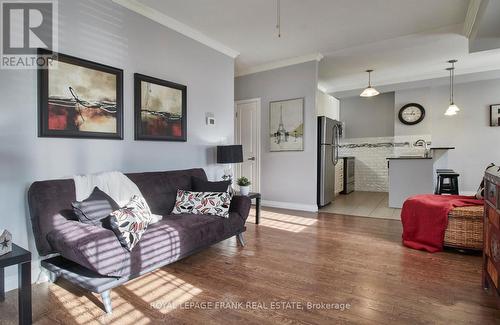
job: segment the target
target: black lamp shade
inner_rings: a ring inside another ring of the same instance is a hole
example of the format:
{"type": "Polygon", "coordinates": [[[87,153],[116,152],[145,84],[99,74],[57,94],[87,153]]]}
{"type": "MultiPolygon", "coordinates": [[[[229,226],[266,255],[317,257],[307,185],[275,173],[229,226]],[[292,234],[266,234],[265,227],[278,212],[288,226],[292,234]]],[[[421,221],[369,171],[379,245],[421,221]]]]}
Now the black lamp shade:
{"type": "Polygon", "coordinates": [[[226,146],[217,146],[217,163],[224,164],[239,163],[243,162],[243,154],[242,145],[230,145],[226,146]]]}

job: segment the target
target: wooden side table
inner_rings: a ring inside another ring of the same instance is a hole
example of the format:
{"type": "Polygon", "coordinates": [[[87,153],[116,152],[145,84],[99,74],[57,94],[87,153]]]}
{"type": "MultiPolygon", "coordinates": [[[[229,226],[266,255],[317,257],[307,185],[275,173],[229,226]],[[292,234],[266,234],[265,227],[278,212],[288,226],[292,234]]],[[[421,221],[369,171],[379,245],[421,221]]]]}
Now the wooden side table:
{"type": "MultiPolygon", "coordinates": [[[[247,195],[245,195],[251,199],[251,200],[254,199],[256,200],[256,216],[255,223],[258,224],[259,224],[260,220],[260,216],[261,200],[261,193],[251,192],[247,195]]],[[[241,195],[238,191],[237,195],[238,195],[242,196],[241,195]]]]}
{"type": "Polygon", "coordinates": [[[18,294],[19,324],[24,325],[32,325],[32,308],[31,275],[31,252],[28,251],[12,243],[12,251],[4,255],[0,256],[0,301],[5,301],[4,272],[4,268],[9,266],[18,265],[18,281],[19,285],[18,294]]]}

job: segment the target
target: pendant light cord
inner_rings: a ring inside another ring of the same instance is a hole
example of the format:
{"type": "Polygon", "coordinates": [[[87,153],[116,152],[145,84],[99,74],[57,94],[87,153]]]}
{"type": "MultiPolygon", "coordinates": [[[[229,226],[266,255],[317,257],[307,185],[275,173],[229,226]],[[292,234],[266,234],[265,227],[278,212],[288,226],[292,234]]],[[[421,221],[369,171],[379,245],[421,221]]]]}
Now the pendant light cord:
{"type": "Polygon", "coordinates": [[[277,22],[276,27],[278,31],[278,37],[281,38],[281,0],[277,0],[277,22]]]}
{"type": "Polygon", "coordinates": [[[451,102],[454,103],[454,72],[455,70],[454,63],[452,63],[452,69],[451,73],[452,71],[451,86],[451,102]]]}
{"type": "Polygon", "coordinates": [[[449,98],[450,106],[453,102],[453,84],[452,71],[450,68],[450,96],[449,98]]]}

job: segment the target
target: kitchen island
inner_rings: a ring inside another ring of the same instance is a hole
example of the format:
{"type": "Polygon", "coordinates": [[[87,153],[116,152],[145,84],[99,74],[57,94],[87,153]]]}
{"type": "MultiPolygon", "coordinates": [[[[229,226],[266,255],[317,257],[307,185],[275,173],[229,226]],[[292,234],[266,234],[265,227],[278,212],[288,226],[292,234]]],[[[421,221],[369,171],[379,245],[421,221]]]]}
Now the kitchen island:
{"type": "Polygon", "coordinates": [[[448,168],[447,154],[447,150],[455,149],[452,147],[431,147],[429,157],[421,156],[400,156],[387,158],[389,171],[389,207],[394,208],[402,208],[404,202],[408,197],[419,194],[429,194],[434,193],[436,178],[436,169],[448,168]]]}

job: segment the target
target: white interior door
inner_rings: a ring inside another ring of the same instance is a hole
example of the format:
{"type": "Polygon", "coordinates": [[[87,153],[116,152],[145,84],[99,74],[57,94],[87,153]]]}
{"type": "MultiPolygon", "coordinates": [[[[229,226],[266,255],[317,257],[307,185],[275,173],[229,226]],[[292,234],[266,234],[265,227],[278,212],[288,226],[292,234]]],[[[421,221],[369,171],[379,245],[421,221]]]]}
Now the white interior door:
{"type": "Polygon", "coordinates": [[[236,101],[235,106],[236,115],[235,122],[235,143],[243,145],[243,156],[244,162],[236,166],[236,177],[246,176],[251,182],[251,191],[256,192],[260,192],[260,121],[260,99],[252,99],[250,100],[236,101]]]}

